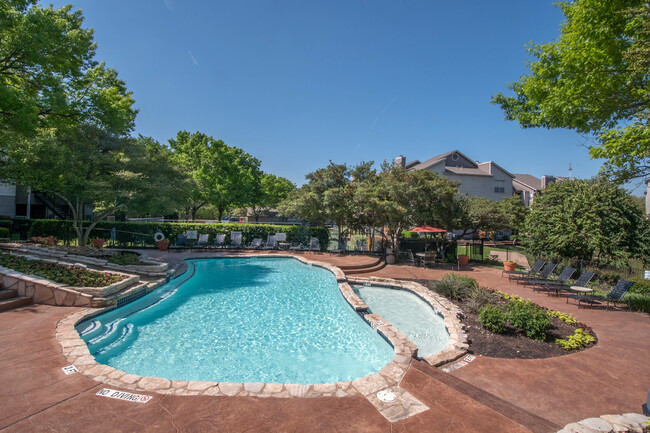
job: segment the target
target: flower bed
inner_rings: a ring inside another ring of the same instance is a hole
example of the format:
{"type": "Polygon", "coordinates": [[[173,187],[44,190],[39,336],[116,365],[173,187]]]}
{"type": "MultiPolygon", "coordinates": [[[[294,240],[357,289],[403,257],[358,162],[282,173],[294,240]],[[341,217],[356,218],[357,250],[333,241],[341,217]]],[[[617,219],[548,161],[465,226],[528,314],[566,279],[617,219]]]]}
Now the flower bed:
{"type": "Polygon", "coordinates": [[[30,260],[23,257],[8,254],[4,253],[0,253],[0,266],[12,269],[23,274],[31,274],[74,287],[103,287],[124,280],[127,276],[103,272],[93,271],[70,265],[66,266],[37,260],[30,260]]]}

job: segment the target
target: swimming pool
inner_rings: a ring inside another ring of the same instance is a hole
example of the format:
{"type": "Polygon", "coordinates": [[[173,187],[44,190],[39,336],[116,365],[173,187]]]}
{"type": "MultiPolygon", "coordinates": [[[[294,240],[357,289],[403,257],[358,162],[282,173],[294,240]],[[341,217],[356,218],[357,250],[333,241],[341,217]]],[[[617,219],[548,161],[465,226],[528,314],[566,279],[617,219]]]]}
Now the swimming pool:
{"type": "Polygon", "coordinates": [[[353,290],[368,306],[371,312],[379,315],[393,325],[418,347],[418,357],[425,357],[445,349],[449,341],[450,337],[443,318],[432,309],[430,305],[414,294],[408,291],[379,286],[365,285],[353,285],[353,290]]]}
{"type": "Polygon", "coordinates": [[[350,307],[341,295],[335,277],[329,270],[304,264],[292,258],[251,257],[190,260],[187,274],[137,301],[78,324],[76,328],[98,362],[132,374],[179,380],[313,384],[352,380],[377,372],[393,359],[393,348],[350,307]]]}

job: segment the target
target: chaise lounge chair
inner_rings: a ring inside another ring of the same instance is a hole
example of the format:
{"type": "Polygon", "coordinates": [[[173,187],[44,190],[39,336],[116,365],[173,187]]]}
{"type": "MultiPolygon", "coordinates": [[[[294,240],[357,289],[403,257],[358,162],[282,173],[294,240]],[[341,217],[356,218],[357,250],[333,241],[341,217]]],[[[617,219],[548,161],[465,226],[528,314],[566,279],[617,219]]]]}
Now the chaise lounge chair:
{"type": "Polygon", "coordinates": [[[209,234],[199,234],[197,242],[196,247],[201,248],[207,247],[209,239],[209,234]]]}
{"type": "Polygon", "coordinates": [[[234,231],[230,232],[230,243],[227,248],[231,248],[236,249],[241,248],[242,242],[242,236],[241,232],[237,231],[234,231]]]}
{"type": "Polygon", "coordinates": [[[275,234],[275,240],[277,244],[278,249],[285,249],[289,247],[289,245],[287,242],[286,237],[286,233],[281,233],[279,232],[275,234]]]}
{"type": "Polygon", "coordinates": [[[544,259],[538,259],[529,270],[525,271],[502,271],[502,276],[507,273],[509,281],[513,279],[517,279],[525,277],[532,277],[538,274],[546,262],[544,259]]]}
{"type": "Polygon", "coordinates": [[[309,251],[320,251],[320,246],[319,239],[316,237],[311,237],[310,240],[309,251]]]}
{"type": "Polygon", "coordinates": [[[218,234],[215,236],[215,240],[213,245],[211,246],[218,248],[223,248],[225,245],[225,239],[226,235],[224,234],[218,234]]]}
{"type": "Polygon", "coordinates": [[[267,238],[266,245],[265,243],[264,249],[274,249],[277,247],[277,243],[275,235],[268,235],[267,238]]]}
{"type": "Polygon", "coordinates": [[[258,249],[262,247],[262,238],[254,238],[248,248],[253,249],[258,249]]]}
{"type": "Polygon", "coordinates": [[[549,278],[557,266],[558,265],[549,261],[540,272],[535,276],[524,276],[516,278],[517,284],[526,284],[527,281],[534,280],[545,280],[549,278]]]}
{"type": "MultiPolygon", "coordinates": [[[[581,274],[579,278],[572,283],[571,285],[567,284],[560,286],[555,287],[556,293],[559,297],[561,291],[562,292],[572,293],[574,294],[577,292],[584,292],[587,290],[592,290],[586,288],[587,284],[591,281],[595,274],[594,272],[586,271],[581,274]]],[[[567,296],[567,304],[569,298],[567,296]]]]}
{"type": "Polygon", "coordinates": [[[628,297],[626,302],[623,298],[634,284],[635,283],[622,279],[617,282],[615,287],[608,293],[604,297],[595,295],[574,295],[570,297],[578,301],[578,307],[580,308],[583,303],[591,306],[602,305],[603,302],[606,302],[606,310],[608,310],[611,302],[615,307],[619,304],[624,304],[628,306],[628,309],[631,309],[630,298],[628,297]]]}
{"type": "Polygon", "coordinates": [[[573,274],[575,273],[576,269],[571,267],[566,266],[562,271],[555,280],[546,280],[542,279],[536,280],[527,280],[524,285],[532,286],[534,290],[543,290],[549,287],[566,284],[573,274]]]}

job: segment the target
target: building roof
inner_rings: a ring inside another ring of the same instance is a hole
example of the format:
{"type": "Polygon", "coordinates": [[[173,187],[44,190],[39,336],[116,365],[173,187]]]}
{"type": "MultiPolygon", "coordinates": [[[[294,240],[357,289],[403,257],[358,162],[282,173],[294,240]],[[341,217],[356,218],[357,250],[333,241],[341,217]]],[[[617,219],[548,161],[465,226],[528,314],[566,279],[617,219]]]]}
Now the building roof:
{"type": "Polygon", "coordinates": [[[541,179],[537,178],[534,176],[527,174],[514,174],[514,181],[515,181],[535,190],[541,190],[541,179]]]}
{"type": "Polygon", "coordinates": [[[412,168],[418,170],[427,169],[441,162],[446,160],[451,154],[456,153],[458,154],[474,165],[478,169],[478,165],[473,160],[457,150],[452,150],[452,151],[441,154],[433,157],[423,162],[417,162],[419,164],[411,165],[414,161],[407,164],[407,169],[412,168]]]}
{"type": "Polygon", "coordinates": [[[479,168],[472,168],[458,167],[448,166],[444,168],[446,172],[458,175],[470,175],[479,176],[492,177],[493,175],[484,170],[482,170],[479,168]]]}
{"type": "Polygon", "coordinates": [[[486,161],[488,162],[479,163],[479,168],[484,165],[493,165],[509,176],[513,178],[515,177],[515,176],[495,162],[493,161],[486,161]]]}

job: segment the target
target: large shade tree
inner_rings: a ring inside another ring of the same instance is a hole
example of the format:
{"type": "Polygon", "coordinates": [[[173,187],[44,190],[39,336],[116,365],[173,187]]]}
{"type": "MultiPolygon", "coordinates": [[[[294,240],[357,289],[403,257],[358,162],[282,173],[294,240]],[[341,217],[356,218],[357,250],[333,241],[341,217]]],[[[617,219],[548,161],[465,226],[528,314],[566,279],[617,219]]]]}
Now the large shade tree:
{"type": "Polygon", "coordinates": [[[602,170],[611,178],[623,181],[650,176],[650,131],[647,127],[650,114],[650,4],[646,0],[576,0],[557,2],[566,18],[557,40],[544,44],[533,44],[527,50],[534,60],[529,63],[530,73],[507,86],[515,95],[508,96],[498,93],[491,100],[502,107],[508,120],[517,120],[522,127],[568,128],[591,137],[590,153],[592,157],[606,159],[602,170]]]}
{"type": "Polygon", "coordinates": [[[609,182],[598,180],[572,180],[551,184],[544,190],[544,194],[537,198],[526,221],[527,240],[526,247],[532,254],[555,257],[580,259],[589,261],[594,260],[607,263],[627,264],[630,257],[647,262],[650,255],[650,238],[649,221],[645,219],[642,211],[632,198],[624,189],[609,182]]]}
{"type": "Polygon", "coordinates": [[[252,212],[256,222],[258,221],[260,216],[268,215],[270,210],[275,208],[296,189],[296,185],[286,178],[267,173],[263,173],[260,180],[260,187],[257,198],[255,196],[252,208],[252,212]]]}

